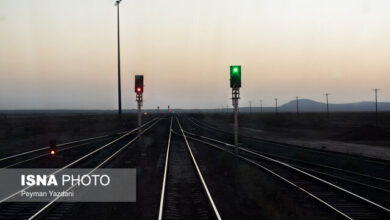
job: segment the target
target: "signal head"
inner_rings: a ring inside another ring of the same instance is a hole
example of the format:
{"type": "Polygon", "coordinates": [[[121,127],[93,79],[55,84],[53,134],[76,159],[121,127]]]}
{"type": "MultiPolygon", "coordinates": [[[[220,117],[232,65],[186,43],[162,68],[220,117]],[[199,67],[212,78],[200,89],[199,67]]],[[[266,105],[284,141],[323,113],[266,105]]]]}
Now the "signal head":
{"type": "Polygon", "coordinates": [[[233,88],[240,88],[241,86],[241,66],[237,65],[233,65],[235,66],[230,66],[230,87],[233,88]]]}
{"type": "Polygon", "coordinates": [[[142,75],[135,75],[135,92],[138,93],[143,93],[144,84],[143,82],[144,76],[142,75]]]}

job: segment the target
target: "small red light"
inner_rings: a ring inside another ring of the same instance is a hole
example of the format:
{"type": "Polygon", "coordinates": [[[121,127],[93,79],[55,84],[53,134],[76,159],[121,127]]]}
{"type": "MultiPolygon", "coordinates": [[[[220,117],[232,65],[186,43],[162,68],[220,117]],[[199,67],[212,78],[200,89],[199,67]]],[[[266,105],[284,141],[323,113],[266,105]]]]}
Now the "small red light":
{"type": "Polygon", "coordinates": [[[141,88],[139,86],[137,89],[137,92],[141,92],[141,88]]]}
{"type": "Polygon", "coordinates": [[[54,149],[53,151],[52,149],[50,152],[51,155],[54,155],[55,153],[54,149]]]}

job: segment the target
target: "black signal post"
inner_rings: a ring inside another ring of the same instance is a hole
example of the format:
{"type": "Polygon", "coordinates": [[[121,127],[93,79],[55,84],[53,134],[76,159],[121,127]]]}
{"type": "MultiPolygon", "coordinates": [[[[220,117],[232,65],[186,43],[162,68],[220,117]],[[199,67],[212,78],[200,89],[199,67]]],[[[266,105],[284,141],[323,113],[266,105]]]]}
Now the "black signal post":
{"type": "Polygon", "coordinates": [[[240,90],[239,92],[241,85],[241,66],[237,65],[233,65],[235,66],[230,66],[230,86],[232,89],[232,104],[234,108],[234,135],[235,153],[237,156],[238,152],[238,101],[240,98],[240,90]]]}
{"type": "Polygon", "coordinates": [[[138,123],[139,135],[141,134],[142,122],[142,118],[141,109],[143,101],[144,83],[144,76],[142,75],[135,75],[135,88],[136,98],[138,109],[138,123]]]}

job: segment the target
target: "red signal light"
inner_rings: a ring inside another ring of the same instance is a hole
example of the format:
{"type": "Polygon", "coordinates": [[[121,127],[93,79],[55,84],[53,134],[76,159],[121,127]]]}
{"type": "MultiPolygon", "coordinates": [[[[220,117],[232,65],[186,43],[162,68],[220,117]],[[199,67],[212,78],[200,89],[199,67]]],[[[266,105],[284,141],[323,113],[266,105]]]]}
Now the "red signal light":
{"type": "Polygon", "coordinates": [[[138,93],[139,93],[143,90],[139,87],[136,88],[138,89],[136,89],[138,93]]]}
{"type": "Polygon", "coordinates": [[[55,155],[55,150],[51,150],[50,153],[51,155],[55,155]]]}

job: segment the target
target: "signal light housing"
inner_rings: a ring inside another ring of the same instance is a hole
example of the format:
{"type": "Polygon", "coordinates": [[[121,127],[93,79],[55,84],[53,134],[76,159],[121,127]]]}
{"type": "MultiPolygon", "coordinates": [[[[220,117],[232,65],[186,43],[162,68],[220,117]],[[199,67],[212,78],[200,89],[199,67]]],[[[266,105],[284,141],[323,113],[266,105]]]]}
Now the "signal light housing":
{"type": "Polygon", "coordinates": [[[236,88],[240,88],[241,86],[241,66],[237,65],[233,65],[235,66],[230,66],[230,87],[235,89],[236,88]]]}
{"type": "Polygon", "coordinates": [[[56,141],[54,140],[50,140],[49,145],[50,145],[49,150],[51,156],[52,154],[52,156],[56,154],[56,141]]]}
{"type": "Polygon", "coordinates": [[[144,76],[142,75],[135,75],[135,92],[138,93],[143,93],[143,89],[144,85],[143,82],[144,76]]]}

